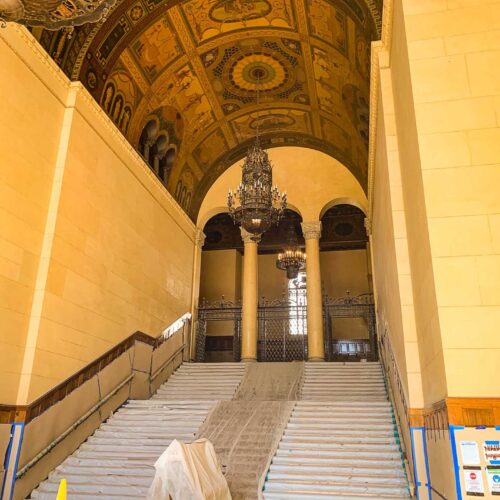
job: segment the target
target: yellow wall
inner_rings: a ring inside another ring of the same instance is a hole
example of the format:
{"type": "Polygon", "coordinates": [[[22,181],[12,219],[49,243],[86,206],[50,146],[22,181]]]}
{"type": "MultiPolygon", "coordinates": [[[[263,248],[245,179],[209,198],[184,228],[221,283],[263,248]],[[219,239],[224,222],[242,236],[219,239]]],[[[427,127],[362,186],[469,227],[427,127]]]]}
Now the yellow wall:
{"type": "MultiPolygon", "coordinates": [[[[241,299],[242,254],[236,250],[213,250],[211,251],[202,251],[200,287],[200,305],[204,299],[211,301],[220,301],[223,295],[225,300],[233,301],[237,301],[241,299]]],[[[233,336],[234,324],[230,321],[210,321],[207,325],[207,330],[206,334],[209,336],[233,336]]]]}
{"type": "MultiPolygon", "coordinates": [[[[365,193],[358,182],[348,169],[336,160],[329,156],[316,150],[294,147],[280,147],[268,150],[270,159],[273,163],[273,181],[282,191],[286,191],[290,207],[300,213],[305,222],[319,220],[325,208],[336,200],[343,203],[351,203],[367,212],[367,201],[365,193]]],[[[233,165],[224,172],[211,187],[202,203],[198,217],[197,223],[200,228],[215,214],[227,211],[224,204],[229,189],[234,189],[241,181],[241,161],[233,165]]]]}
{"type": "Polygon", "coordinates": [[[27,334],[47,211],[51,189],[67,90],[67,82],[58,75],[47,71],[42,59],[32,58],[32,68],[34,72],[43,76],[43,81],[35,77],[22,57],[31,57],[31,47],[20,45],[9,27],[0,33],[0,57],[2,68],[0,72],[0,87],[2,96],[0,130],[1,143],[0,152],[0,377],[0,403],[14,403],[16,399],[27,334]],[[9,45],[14,43],[21,52],[19,56],[9,45]]]}
{"type": "Polygon", "coordinates": [[[0,34],[2,65],[6,60],[10,70],[0,73],[0,85],[10,97],[3,102],[2,126],[7,125],[12,132],[3,131],[0,168],[3,189],[8,189],[8,204],[1,206],[8,230],[1,233],[11,257],[0,264],[3,291],[10,282],[10,300],[1,301],[9,307],[2,315],[2,333],[19,343],[1,351],[1,366],[9,371],[9,384],[1,383],[1,403],[30,402],[136,330],[141,330],[154,335],[183,313],[190,310],[193,254],[194,227],[156,178],[80,84],[70,84],[24,29],[10,26],[0,34]],[[16,258],[22,274],[14,276],[16,258]]]}
{"type": "Polygon", "coordinates": [[[500,7],[499,1],[481,0],[473,2],[423,2],[419,0],[404,0],[404,19],[408,45],[410,74],[413,93],[422,189],[424,195],[438,315],[433,321],[440,326],[448,396],[500,397],[500,386],[497,382],[500,375],[500,339],[497,326],[500,319],[500,142],[500,49],[499,43],[500,7]]]}
{"type": "Polygon", "coordinates": [[[286,272],[276,268],[276,264],[277,254],[258,255],[258,292],[259,298],[265,297],[265,299],[274,300],[283,298],[283,295],[287,296],[288,290],[288,281],[286,277],[286,272]]]}

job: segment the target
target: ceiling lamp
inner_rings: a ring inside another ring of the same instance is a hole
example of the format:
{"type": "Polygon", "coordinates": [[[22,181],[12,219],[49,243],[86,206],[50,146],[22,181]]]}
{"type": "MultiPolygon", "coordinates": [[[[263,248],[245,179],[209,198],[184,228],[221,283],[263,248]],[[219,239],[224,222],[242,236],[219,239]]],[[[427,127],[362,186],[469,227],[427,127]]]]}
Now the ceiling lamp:
{"type": "MultiPolygon", "coordinates": [[[[251,240],[258,241],[261,235],[273,225],[278,223],[282,216],[286,207],[286,193],[280,193],[277,187],[272,187],[272,165],[266,151],[261,148],[259,134],[259,116],[257,116],[257,124],[255,142],[248,152],[242,167],[242,181],[235,191],[229,190],[227,203],[229,208],[229,212],[235,224],[239,225],[252,235],[251,240]]],[[[260,103],[259,96],[260,78],[266,73],[258,67],[253,70],[253,75],[257,80],[257,108],[260,103]]]]}
{"type": "Polygon", "coordinates": [[[57,30],[63,28],[72,28],[87,23],[92,23],[104,20],[109,13],[116,0],[0,0],[0,24],[9,21],[31,26],[40,26],[49,30],[57,30]]]}
{"type": "Polygon", "coordinates": [[[296,233],[292,223],[289,225],[287,244],[282,252],[278,254],[278,258],[276,262],[276,266],[278,269],[286,271],[287,277],[289,280],[297,278],[299,272],[305,268],[306,259],[306,255],[299,247],[296,233]]]}

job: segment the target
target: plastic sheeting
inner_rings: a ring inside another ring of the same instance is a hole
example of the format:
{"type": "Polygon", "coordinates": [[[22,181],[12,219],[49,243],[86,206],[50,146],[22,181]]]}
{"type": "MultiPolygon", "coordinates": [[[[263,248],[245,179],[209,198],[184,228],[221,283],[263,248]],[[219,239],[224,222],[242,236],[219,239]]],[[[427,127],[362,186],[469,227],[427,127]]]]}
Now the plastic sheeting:
{"type": "Polygon", "coordinates": [[[293,401],[299,399],[299,394],[304,371],[304,362],[292,362],[290,363],[251,363],[247,365],[244,379],[233,399],[238,400],[271,401],[293,401]]]}
{"type": "Polygon", "coordinates": [[[198,500],[232,500],[226,480],[223,475],[212,443],[204,438],[189,444],[185,444],[174,440],[160,457],[155,464],[156,474],[147,496],[148,500],[198,500]]]}
{"type": "Polygon", "coordinates": [[[225,475],[233,500],[249,500],[262,498],[262,488],[265,476],[290,416],[295,403],[290,401],[240,401],[221,401],[211,412],[199,431],[198,436],[207,438],[213,443],[218,456],[225,470],[225,475]]]}

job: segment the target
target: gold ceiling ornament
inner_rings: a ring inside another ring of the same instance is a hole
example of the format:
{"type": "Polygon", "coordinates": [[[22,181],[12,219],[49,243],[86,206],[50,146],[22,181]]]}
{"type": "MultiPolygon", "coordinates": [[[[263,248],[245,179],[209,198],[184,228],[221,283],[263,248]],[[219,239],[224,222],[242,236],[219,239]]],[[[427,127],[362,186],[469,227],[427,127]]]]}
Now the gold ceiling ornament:
{"type": "Polygon", "coordinates": [[[70,28],[88,23],[94,23],[105,20],[116,0],[0,0],[0,23],[5,26],[5,22],[14,22],[34,27],[39,26],[49,30],[57,30],[65,28],[70,28]]]}

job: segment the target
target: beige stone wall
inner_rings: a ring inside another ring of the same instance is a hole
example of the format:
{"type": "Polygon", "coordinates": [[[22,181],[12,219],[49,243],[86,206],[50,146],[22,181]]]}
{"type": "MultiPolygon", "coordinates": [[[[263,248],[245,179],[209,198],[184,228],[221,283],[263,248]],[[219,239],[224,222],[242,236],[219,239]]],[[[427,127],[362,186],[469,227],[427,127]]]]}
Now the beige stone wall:
{"type": "Polygon", "coordinates": [[[440,330],[446,376],[447,396],[500,397],[500,386],[497,382],[500,372],[500,338],[497,327],[500,315],[500,123],[500,2],[488,0],[446,2],[423,2],[419,0],[404,0],[404,18],[409,54],[409,65],[413,94],[422,190],[424,196],[437,306],[437,315],[433,332],[440,330]]]}
{"type": "Polygon", "coordinates": [[[0,289],[7,300],[2,300],[2,335],[1,364],[3,371],[0,398],[1,403],[26,403],[36,398],[135,331],[140,330],[155,335],[191,307],[194,227],[156,178],[80,84],[70,84],[25,29],[10,26],[0,34],[1,65],[10,71],[0,71],[0,88],[11,94],[2,104],[2,140],[0,169],[5,197],[1,196],[3,259],[0,263],[0,289]]]}
{"type": "Polygon", "coordinates": [[[22,51],[20,56],[11,46],[18,40],[9,30],[2,30],[0,41],[0,87],[2,96],[0,130],[1,143],[0,152],[0,365],[0,402],[15,402],[21,369],[40,254],[64,110],[63,106],[67,92],[66,82],[46,69],[42,60],[33,59],[31,68],[24,62],[22,55],[30,57],[30,48],[17,44],[16,48],[22,51]],[[32,71],[43,76],[43,81],[33,75],[32,71]]]}
{"type": "Polygon", "coordinates": [[[265,297],[265,299],[272,300],[280,299],[288,294],[288,281],[286,277],[286,272],[278,269],[276,267],[277,254],[267,254],[258,256],[258,294],[259,298],[265,297]]]}

